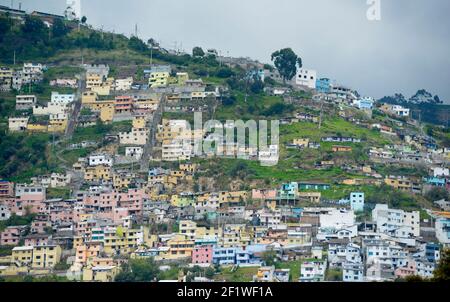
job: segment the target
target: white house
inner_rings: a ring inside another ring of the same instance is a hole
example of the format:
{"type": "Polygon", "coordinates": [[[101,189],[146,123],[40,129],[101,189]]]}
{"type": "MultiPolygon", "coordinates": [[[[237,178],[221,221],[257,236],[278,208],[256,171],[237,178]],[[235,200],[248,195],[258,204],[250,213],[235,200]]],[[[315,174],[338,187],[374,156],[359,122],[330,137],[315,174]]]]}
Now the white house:
{"type": "Polygon", "coordinates": [[[10,218],[11,214],[11,213],[9,209],[6,205],[0,205],[0,221],[8,220],[10,218]]]}
{"type": "Polygon", "coordinates": [[[142,158],[144,152],[142,147],[126,147],[125,150],[125,155],[128,157],[132,157],[137,159],[138,160],[142,158]]]}
{"type": "Polygon", "coordinates": [[[88,163],[89,161],[89,166],[93,166],[104,165],[111,167],[113,166],[113,160],[111,156],[106,154],[95,154],[97,155],[93,155],[89,156],[88,163]]]}
{"type": "Polygon", "coordinates": [[[406,117],[410,115],[410,109],[402,107],[403,106],[397,105],[393,105],[391,111],[395,114],[402,117],[406,117]]]}
{"type": "Polygon", "coordinates": [[[148,137],[149,132],[149,128],[144,128],[136,129],[138,128],[134,128],[129,132],[123,132],[119,133],[120,144],[125,145],[146,145],[148,137]]]}
{"type": "Polygon", "coordinates": [[[449,248],[450,244],[450,219],[449,217],[441,216],[442,217],[437,217],[436,220],[435,225],[436,237],[440,243],[449,248]]]}
{"type": "Polygon", "coordinates": [[[343,282],[360,282],[364,281],[364,265],[361,263],[345,262],[343,265],[342,269],[343,277],[343,282]]]}
{"type": "Polygon", "coordinates": [[[28,117],[21,117],[17,118],[9,118],[8,121],[8,126],[9,130],[13,132],[18,131],[25,131],[27,128],[28,123],[29,119],[28,117]]]}
{"type": "Polygon", "coordinates": [[[258,158],[262,166],[273,166],[277,164],[279,160],[279,146],[277,145],[270,145],[268,149],[264,150],[260,150],[258,153],[258,158]]]}
{"type": "Polygon", "coordinates": [[[27,110],[33,108],[37,102],[37,97],[34,95],[17,95],[16,98],[16,110],[27,110]]]}
{"type": "Polygon", "coordinates": [[[116,91],[126,91],[131,90],[131,87],[133,83],[133,78],[131,77],[123,79],[116,79],[114,83],[114,87],[116,91]]]}
{"type": "Polygon", "coordinates": [[[340,209],[330,208],[326,213],[322,213],[319,217],[320,223],[320,227],[325,228],[332,228],[339,229],[347,226],[351,226],[355,224],[355,215],[353,210],[340,209]]]}
{"type": "Polygon", "coordinates": [[[296,85],[310,88],[311,89],[316,89],[317,71],[315,70],[306,69],[302,68],[303,69],[298,70],[295,80],[296,85]]]}
{"type": "Polygon", "coordinates": [[[393,209],[389,209],[387,204],[377,204],[372,212],[372,218],[376,223],[378,232],[388,234],[402,238],[407,238],[412,236],[416,237],[420,237],[420,215],[419,211],[407,212],[401,210],[393,209]],[[405,227],[409,229],[405,236],[400,236],[396,230],[405,227]]]}
{"type": "Polygon", "coordinates": [[[302,263],[301,268],[299,281],[302,282],[320,282],[324,280],[325,273],[326,267],[326,261],[322,260],[316,260],[312,261],[306,261],[302,263]]]}
{"type": "Polygon", "coordinates": [[[432,168],[434,178],[435,177],[450,177],[449,170],[448,168],[437,167],[433,167],[435,168],[432,168]]]}
{"type": "Polygon", "coordinates": [[[75,99],[75,95],[73,94],[61,94],[58,92],[52,92],[51,97],[51,102],[54,103],[59,103],[68,104],[74,101],[75,99]]]}

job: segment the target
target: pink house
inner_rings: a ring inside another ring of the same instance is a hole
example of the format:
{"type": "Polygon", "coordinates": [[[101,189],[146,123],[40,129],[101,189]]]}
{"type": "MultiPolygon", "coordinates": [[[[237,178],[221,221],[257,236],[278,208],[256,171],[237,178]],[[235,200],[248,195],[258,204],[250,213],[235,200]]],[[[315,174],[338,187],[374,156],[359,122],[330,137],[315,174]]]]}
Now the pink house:
{"type": "Polygon", "coordinates": [[[36,234],[40,234],[45,233],[47,228],[51,228],[52,227],[52,223],[49,221],[34,220],[31,224],[31,233],[36,234]]]}
{"type": "Polygon", "coordinates": [[[258,200],[275,199],[277,195],[277,190],[271,189],[253,189],[252,192],[252,199],[254,200],[258,200]]]}
{"type": "Polygon", "coordinates": [[[14,246],[19,245],[19,243],[20,239],[25,227],[23,226],[9,226],[11,227],[7,227],[4,231],[0,233],[0,246],[14,246]]]}
{"type": "Polygon", "coordinates": [[[195,264],[210,264],[212,263],[213,251],[213,246],[211,245],[204,245],[202,246],[197,246],[193,249],[192,254],[192,263],[195,264]]]}
{"type": "Polygon", "coordinates": [[[44,234],[33,234],[35,235],[30,235],[26,237],[25,236],[25,241],[24,245],[27,246],[45,246],[49,244],[49,237],[51,236],[44,234]]]}
{"type": "Polygon", "coordinates": [[[44,202],[46,198],[46,190],[44,187],[38,186],[20,185],[16,185],[15,196],[16,196],[15,201],[13,207],[11,207],[11,211],[19,215],[24,215],[28,209],[31,213],[41,213],[45,211],[45,206],[44,202]]]}
{"type": "Polygon", "coordinates": [[[120,207],[125,208],[129,210],[130,215],[142,216],[143,214],[143,207],[144,199],[148,197],[147,196],[144,191],[143,189],[129,189],[128,192],[124,193],[118,193],[118,199],[120,207]]]}
{"type": "Polygon", "coordinates": [[[103,193],[97,193],[86,196],[83,199],[83,204],[87,207],[99,212],[111,212],[113,208],[117,207],[117,202],[118,198],[116,192],[105,192],[103,193]]]}
{"type": "Polygon", "coordinates": [[[14,196],[14,183],[8,181],[0,180],[0,199],[12,197],[14,196]]]}
{"type": "Polygon", "coordinates": [[[405,278],[409,276],[413,276],[417,275],[417,271],[416,264],[414,260],[409,260],[406,266],[397,268],[395,271],[395,276],[398,278],[405,278]]]}

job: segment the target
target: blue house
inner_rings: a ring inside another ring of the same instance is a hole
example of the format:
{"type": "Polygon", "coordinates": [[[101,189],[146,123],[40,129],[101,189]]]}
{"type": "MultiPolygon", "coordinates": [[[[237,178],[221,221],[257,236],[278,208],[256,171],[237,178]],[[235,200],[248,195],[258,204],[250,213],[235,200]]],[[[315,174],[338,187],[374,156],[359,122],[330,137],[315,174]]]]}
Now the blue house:
{"type": "Polygon", "coordinates": [[[358,108],[362,110],[369,110],[373,109],[374,101],[374,99],[369,97],[365,97],[363,98],[357,99],[355,103],[358,108]]]}
{"type": "Polygon", "coordinates": [[[331,89],[331,83],[330,79],[326,78],[316,79],[316,91],[320,93],[330,93],[331,89]]]}
{"type": "Polygon", "coordinates": [[[428,261],[434,263],[438,262],[438,261],[440,258],[440,245],[436,243],[430,243],[427,243],[425,247],[425,256],[428,261]]]}
{"type": "Polygon", "coordinates": [[[214,248],[213,257],[213,264],[224,265],[234,265],[236,260],[236,255],[237,249],[234,247],[230,247],[226,248],[214,248]]]}
{"type": "Polygon", "coordinates": [[[298,188],[298,183],[294,182],[290,182],[292,183],[287,183],[283,184],[278,192],[279,198],[282,199],[295,199],[297,196],[298,191],[299,187],[298,188]]]}
{"type": "Polygon", "coordinates": [[[364,207],[365,195],[363,192],[352,192],[350,196],[350,201],[351,209],[356,212],[360,212],[364,211],[364,207]]]}
{"type": "Polygon", "coordinates": [[[427,184],[434,186],[441,187],[445,187],[446,185],[446,179],[442,178],[434,177],[429,177],[424,179],[427,184]]]}

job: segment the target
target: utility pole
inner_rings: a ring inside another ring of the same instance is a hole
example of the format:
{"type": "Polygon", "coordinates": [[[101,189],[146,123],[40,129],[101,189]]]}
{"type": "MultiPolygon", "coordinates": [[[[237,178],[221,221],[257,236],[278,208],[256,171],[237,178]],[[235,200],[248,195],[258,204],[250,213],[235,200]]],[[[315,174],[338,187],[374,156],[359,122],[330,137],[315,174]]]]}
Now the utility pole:
{"type": "Polygon", "coordinates": [[[14,67],[16,64],[16,52],[14,49],[13,62],[14,67]]]}
{"type": "Polygon", "coordinates": [[[321,128],[322,124],[323,108],[323,101],[321,104],[320,110],[319,125],[319,131],[321,128]]]}

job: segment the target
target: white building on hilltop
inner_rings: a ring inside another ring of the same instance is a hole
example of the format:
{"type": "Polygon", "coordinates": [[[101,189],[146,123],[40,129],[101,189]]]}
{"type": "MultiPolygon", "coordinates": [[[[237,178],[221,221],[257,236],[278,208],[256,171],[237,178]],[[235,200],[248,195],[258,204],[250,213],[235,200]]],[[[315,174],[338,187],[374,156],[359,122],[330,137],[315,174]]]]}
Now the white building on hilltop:
{"type": "Polygon", "coordinates": [[[317,72],[316,70],[312,70],[301,68],[298,72],[296,76],[295,81],[296,85],[301,86],[308,87],[306,88],[314,89],[316,88],[317,72]]]}
{"type": "Polygon", "coordinates": [[[66,9],[64,13],[66,19],[71,20],[80,20],[81,18],[81,0],[67,0],[66,9]]]}

